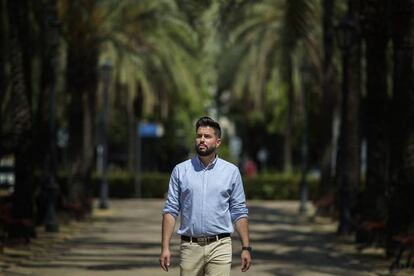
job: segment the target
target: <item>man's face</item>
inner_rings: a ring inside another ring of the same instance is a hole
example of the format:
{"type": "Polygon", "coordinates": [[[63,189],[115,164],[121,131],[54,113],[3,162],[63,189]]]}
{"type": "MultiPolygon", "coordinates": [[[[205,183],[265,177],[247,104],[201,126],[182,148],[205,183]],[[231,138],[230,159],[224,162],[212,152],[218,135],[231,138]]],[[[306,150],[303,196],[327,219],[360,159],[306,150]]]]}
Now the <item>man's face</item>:
{"type": "Polygon", "coordinates": [[[202,126],[197,129],[196,137],[196,141],[195,148],[198,155],[203,156],[207,156],[215,152],[218,147],[220,146],[221,140],[220,138],[216,137],[215,132],[213,128],[208,126],[202,126]]]}

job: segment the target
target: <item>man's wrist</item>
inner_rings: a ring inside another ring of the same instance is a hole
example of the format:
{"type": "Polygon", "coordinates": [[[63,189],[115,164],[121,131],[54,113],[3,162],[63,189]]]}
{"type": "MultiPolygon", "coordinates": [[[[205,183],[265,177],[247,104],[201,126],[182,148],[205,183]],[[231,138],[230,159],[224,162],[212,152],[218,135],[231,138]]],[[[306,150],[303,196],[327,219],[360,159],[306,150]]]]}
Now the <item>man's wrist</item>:
{"type": "Polygon", "coordinates": [[[252,247],[250,246],[242,246],[242,251],[245,250],[251,252],[252,251],[252,247]]]}

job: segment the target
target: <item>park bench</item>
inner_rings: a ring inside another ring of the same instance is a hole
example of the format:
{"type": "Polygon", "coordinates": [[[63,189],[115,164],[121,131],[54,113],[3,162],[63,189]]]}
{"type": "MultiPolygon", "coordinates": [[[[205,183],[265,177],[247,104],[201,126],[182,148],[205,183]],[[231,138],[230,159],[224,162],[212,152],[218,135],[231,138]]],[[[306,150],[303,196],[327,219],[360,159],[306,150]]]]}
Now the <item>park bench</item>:
{"type": "Polygon", "coordinates": [[[393,237],[393,239],[397,244],[397,254],[395,258],[390,267],[390,271],[397,269],[411,268],[414,267],[414,262],[412,265],[411,261],[413,257],[414,249],[414,234],[410,233],[406,233],[404,234],[400,234],[393,237]],[[405,265],[401,263],[404,255],[406,255],[406,260],[405,265]]]}
{"type": "Polygon", "coordinates": [[[80,221],[83,216],[83,208],[81,203],[77,202],[67,202],[63,204],[62,205],[62,209],[69,214],[71,218],[73,218],[80,221]]]}
{"type": "Polygon", "coordinates": [[[381,220],[369,220],[360,222],[357,226],[357,242],[361,239],[360,245],[356,248],[361,251],[366,248],[371,247],[382,247],[385,241],[386,223],[381,220]]]}
{"type": "Polygon", "coordinates": [[[326,194],[319,199],[313,202],[314,205],[316,209],[316,215],[322,215],[329,216],[333,215],[333,214],[335,207],[335,197],[334,193],[330,193],[326,194]]]}
{"type": "Polygon", "coordinates": [[[16,218],[12,216],[11,211],[11,195],[1,194],[0,201],[0,251],[3,252],[6,241],[11,238],[18,237],[19,240],[23,240],[24,244],[29,244],[30,240],[34,235],[34,228],[32,219],[22,218],[16,218]]]}
{"type": "Polygon", "coordinates": [[[85,201],[86,202],[66,202],[62,204],[62,209],[69,214],[70,217],[76,220],[81,220],[91,213],[93,208],[93,198],[91,197],[87,197],[85,201]]]}
{"type": "Polygon", "coordinates": [[[7,235],[5,218],[6,214],[9,212],[9,208],[10,202],[9,204],[11,194],[8,186],[4,185],[0,185],[0,253],[4,252],[3,251],[7,235]]]}

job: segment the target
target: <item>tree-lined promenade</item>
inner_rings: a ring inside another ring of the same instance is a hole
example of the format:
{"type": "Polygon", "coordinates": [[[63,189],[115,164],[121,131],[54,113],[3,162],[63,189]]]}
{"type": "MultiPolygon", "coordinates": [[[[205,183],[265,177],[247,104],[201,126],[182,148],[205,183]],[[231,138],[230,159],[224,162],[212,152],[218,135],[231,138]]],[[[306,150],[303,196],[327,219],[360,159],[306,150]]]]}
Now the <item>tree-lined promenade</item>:
{"type": "Polygon", "coordinates": [[[261,186],[247,185],[252,192],[249,196],[259,199],[287,199],[301,201],[298,212],[306,213],[308,200],[314,200],[319,208],[339,222],[333,232],[340,237],[355,238],[355,244],[366,247],[380,246],[386,258],[395,258],[403,248],[412,249],[414,230],[414,84],[413,80],[414,34],[414,0],[347,0],[228,0],[122,0],[0,0],[0,207],[1,245],[33,243],[40,225],[49,233],[59,232],[61,218],[69,214],[72,219],[82,219],[92,211],[91,200],[99,198],[99,208],[106,209],[110,199],[118,196],[111,187],[121,188],[128,197],[163,196],[160,187],[168,182],[162,179],[171,172],[175,165],[194,153],[194,120],[207,115],[219,121],[223,128],[223,141],[219,156],[238,165],[246,180],[261,186]],[[281,182],[290,186],[286,189],[279,189],[281,182]]]}
{"type": "MultiPolygon", "coordinates": [[[[32,252],[23,254],[28,249],[23,247],[12,249],[6,248],[4,256],[9,263],[2,262],[2,272],[6,275],[86,275],[90,276],[107,275],[177,275],[178,271],[179,238],[175,235],[172,242],[173,258],[171,268],[168,273],[162,271],[159,264],[161,230],[160,228],[163,200],[111,200],[112,209],[104,211],[97,209],[89,222],[76,223],[68,228],[73,230],[65,230],[65,234],[49,234],[49,240],[54,235],[61,239],[47,250],[47,240],[31,247],[32,252]]],[[[345,242],[339,243],[331,232],[337,227],[330,219],[311,221],[309,216],[302,216],[297,213],[298,202],[286,201],[275,202],[269,201],[249,201],[252,245],[254,249],[253,254],[253,266],[249,272],[244,273],[240,271],[238,250],[240,245],[236,234],[233,238],[234,249],[232,275],[255,275],[259,276],[274,275],[355,275],[359,276],[384,275],[388,274],[388,263],[377,253],[366,254],[363,258],[355,258],[356,249],[345,242]]],[[[409,275],[410,271],[399,270],[394,275],[409,275]]]]}

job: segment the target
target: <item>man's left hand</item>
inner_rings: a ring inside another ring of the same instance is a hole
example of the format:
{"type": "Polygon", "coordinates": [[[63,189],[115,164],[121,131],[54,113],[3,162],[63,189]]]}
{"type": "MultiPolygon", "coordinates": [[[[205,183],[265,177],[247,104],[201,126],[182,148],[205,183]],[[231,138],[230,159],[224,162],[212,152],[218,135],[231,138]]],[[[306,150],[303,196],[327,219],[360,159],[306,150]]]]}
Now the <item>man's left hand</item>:
{"type": "Polygon", "coordinates": [[[250,267],[251,265],[251,256],[250,252],[246,250],[242,250],[241,255],[241,270],[242,272],[246,272],[250,267]]]}

